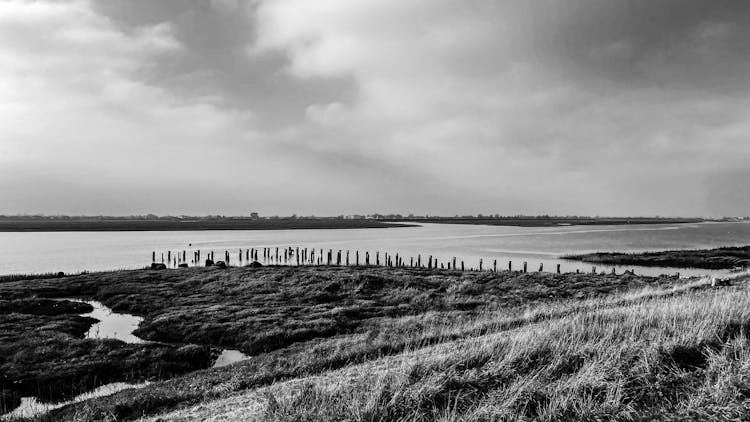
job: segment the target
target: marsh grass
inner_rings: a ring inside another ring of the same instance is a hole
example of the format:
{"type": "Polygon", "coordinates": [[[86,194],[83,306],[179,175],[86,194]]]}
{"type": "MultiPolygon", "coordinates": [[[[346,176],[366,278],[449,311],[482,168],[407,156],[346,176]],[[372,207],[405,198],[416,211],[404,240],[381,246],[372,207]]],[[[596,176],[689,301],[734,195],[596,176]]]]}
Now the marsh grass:
{"type": "MultiPolygon", "coordinates": [[[[181,336],[188,330],[224,330],[246,324],[266,330],[283,339],[277,346],[229,367],[201,371],[56,410],[37,420],[131,420],[150,415],[167,420],[202,419],[224,414],[242,415],[242,420],[346,420],[363,421],[404,420],[480,421],[489,420],[612,420],[693,419],[744,420],[749,417],[750,383],[750,298],[746,281],[738,280],[733,287],[713,289],[707,279],[681,280],[625,276],[406,271],[395,269],[323,269],[259,269],[144,271],[92,278],[84,275],[59,285],[45,280],[6,286],[11,296],[24,289],[63,297],[71,289],[114,306],[140,312],[146,323],[161,326],[160,317],[180,322],[172,335],[181,336]],[[312,337],[289,338],[297,324],[327,327],[333,314],[334,330],[317,330],[312,337]],[[200,311],[191,311],[190,303],[197,304],[200,311]]],[[[246,338],[239,334],[232,341],[241,346],[246,338]]]]}
{"type": "Polygon", "coordinates": [[[579,255],[572,255],[561,257],[565,259],[610,265],[658,267],[691,268],[696,268],[720,270],[724,269],[745,268],[750,266],[750,246],[741,246],[737,247],[723,247],[711,249],[679,250],[672,250],[653,252],[631,253],[603,252],[579,255]]]}

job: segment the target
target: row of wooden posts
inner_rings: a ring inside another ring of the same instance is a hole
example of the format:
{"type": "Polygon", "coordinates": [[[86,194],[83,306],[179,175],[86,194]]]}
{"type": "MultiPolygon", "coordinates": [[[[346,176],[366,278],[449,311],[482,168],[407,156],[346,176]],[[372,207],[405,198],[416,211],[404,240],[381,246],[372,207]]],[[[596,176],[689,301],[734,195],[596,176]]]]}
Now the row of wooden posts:
{"type": "MultiPolygon", "coordinates": [[[[446,262],[441,262],[430,254],[423,263],[421,253],[416,258],[409,257],[408,265],[404,258],[397,253],[393,254],[375,252],[372,257],[368,250],[362,254],[357,249],[351,254],[349,250],[341,251],[296,247],[278,248],[256,248],[238,249],[237,258],[240,264],[256,262],[266,265],[329,265],[346,266],[355,265],[397,267],[424,268],[431,269],[448,269],[466,271],[464,260],[459,261],[454,257],[446,262]]],[[[167,251],[165,260],[165,254],[161,252],[161,262],[168,266],[177,267],[187,267],[189,263],[195,266],[200,264],[203,256],[200,250],[193,251],[193,257],[188,264],[186,249],[178,252],[167,251]]],[[[218,262],[215,258],[214,251],[206,253],[204,264],[209,267],[218,262]]],[[[231,259],[229,251],[225,249],[223,262],[229,266],[231,259]]],[[[498,272],[498,260],[495,259],[488,271],[498,272]]],[[[472,270],[485,271],[483,259],[480,259],[478,268],[468,268],[472,270]]],[[[523,274],[528,272],[528,263],[523,260],[522,269],[523,274]]],[[[152,251],[152,262],[157,263],[157,252],[152,251]]],[[[513,261],[508,261],[508,271],[513,271],[513,261]]],[[[556,273],[561,274],[561,264],[556,264],[556,273]]],[[[544,272],[544,264],[540,262],[538,272],[544,272]]],[[[596,273],[597,269],[594,265],[591,273],[596,273]]],[[[616,269],[612,268],[613,275],[616,269]]]]}

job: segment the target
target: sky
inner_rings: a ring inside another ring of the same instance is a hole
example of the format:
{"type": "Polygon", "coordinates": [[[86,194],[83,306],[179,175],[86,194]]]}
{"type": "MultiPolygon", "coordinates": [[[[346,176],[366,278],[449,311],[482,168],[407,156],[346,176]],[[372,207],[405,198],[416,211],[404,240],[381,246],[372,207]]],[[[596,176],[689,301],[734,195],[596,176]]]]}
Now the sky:
{"type": "Polygon", "coordinates": [[[44,0],[32,1],[0,0],[0,214],[22,213],[108,215],[148,214],[321,215],[392,213],[441,215],[488,214],[528,214],[642,216],[705,216],[750,215],[750,2],[746,0],[261,0],[44,0]]]}

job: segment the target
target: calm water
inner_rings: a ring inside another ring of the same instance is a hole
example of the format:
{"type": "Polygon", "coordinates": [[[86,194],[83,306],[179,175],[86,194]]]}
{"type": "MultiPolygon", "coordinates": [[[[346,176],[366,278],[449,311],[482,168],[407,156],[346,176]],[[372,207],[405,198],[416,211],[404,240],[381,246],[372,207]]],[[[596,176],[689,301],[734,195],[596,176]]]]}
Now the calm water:
{"type": "MultiPolygon", "coordinates": [[[[484,268],[491,268],[493,260],[498,259],[498,268],[507,269],[508,261],[512,261],[514,270],[520,268],[523,261],[529,262],[529,270],[536,271],[541,263],[548,272],[560,262],[563,271],[590,271],[592,265],[556,259],[563,254],[602,251],[640,251],[718,247],[750,244],[750,223],[703,223],[689,224],[619,226],[570,226],[539,228],[428,224],[422,226],[382,229],[245,231],[87,232],[25,233],[0,233],[0,274],[24,273],[93,271],[144,267],[151,262],[151,251],[157,251],[157,261],[162,252],[187,250],[188,259],[192,259],[192,250],[201,249],[202,257],[214,250],[217,259],[223,259],[225,249],[230,251],[232,264],[236,264],[238,249],[265,247],[302,247],[322,249],[369,251],[372,255],[376,251],[401,254],[406,261],[420,253],[424,262],[429,254],[445,263],[454,257],[465,261],[467,267],[477,267],[480,259],[484,259],[484,268]]],[[[635,267],[638,274],[675,273],[675,269],[647,268],[635,267]]],[[[681,270],[681,274],[707,274],[706,270],[681,270]]],[[[611,270],[611,266],[599,270],[611,270]]]]}

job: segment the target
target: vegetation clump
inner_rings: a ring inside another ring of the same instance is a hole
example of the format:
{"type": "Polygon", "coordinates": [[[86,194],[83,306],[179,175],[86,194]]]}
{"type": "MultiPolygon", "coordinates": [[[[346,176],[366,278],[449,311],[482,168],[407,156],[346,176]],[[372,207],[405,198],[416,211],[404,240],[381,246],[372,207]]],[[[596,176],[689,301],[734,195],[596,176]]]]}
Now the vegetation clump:
{"type": "Polygon", "coordinates": [[[632,253],[600,252],[590,254],[570,255],[561,258],[607,265],[661,267],[690,268],[696,268],[718,270],[750,267],[750,246],[741,246],[739,247],[724,247],[712,249],[692,250],[673,250],[654,252],[632,253]]]}

